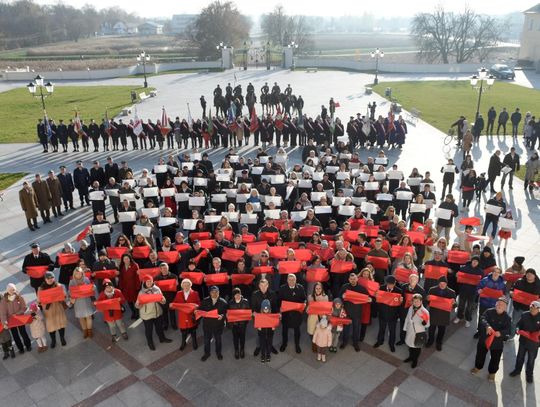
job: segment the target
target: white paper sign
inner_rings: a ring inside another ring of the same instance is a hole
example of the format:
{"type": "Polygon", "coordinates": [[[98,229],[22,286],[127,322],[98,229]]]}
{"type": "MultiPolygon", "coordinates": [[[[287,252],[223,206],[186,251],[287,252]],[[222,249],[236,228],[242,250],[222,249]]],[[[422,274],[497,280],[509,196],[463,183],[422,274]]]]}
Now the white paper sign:
{"type": "Polygon", "coordinates": [[[293,211],[289,214],[291,214],[291,219],[296,222],[301,222],[305,219],[307,215],[307,211],[293,211]]]}
{"type": "Polygon", "coordinates": [[[412,177],[407,179],[407,184],[410,186],[419,186],[422,179],[421,177],[412,177]]]}
{"type": "Polygon", "coordinates": [[[183,228],[184,230],[188,230],[190,231],[195,230],[198,219],[184,219],[183,222],[183,228]]]}
{"type": "Polygon", "coordinates": [[[324,173],[322,172],[314,172],[312,175],[313,182],[314,181],[322,181],[323,179],[324,173]]]}
{"type": "Polygon", "coordinates": [[[425,204],[411,203],[409,211],[411,213],[425,213],[427,207],[425,204]]]}
{"type": "Polygon", "coordinates": [[[365,213],[372,214],[376,214],[378,211],[378,205],[374,203],[366,202],[362,202],[361,205],[361,211],[365,213]]]}
{"type": "Polygon", "coordinates": [[[133,231],[134,235],[142,234],[145,237],[150,237],[151,235],[151,230],[152,228],[148,226],[135,225],[133,231]]]}
{"type": "Polygon", "coordinates": [[[221,216],[219,215],[205,215],[204,220],[205,223],[217,223],[221,220],[221,216]]]}
{"type": "Polygon", "coordinates": [[[239,203],[243,203],[247,202],[247,200],[250,196],[250,194],[237,194],[236,197],[236,202],[239,203]]]}
{"type": "Polygon", "coordinates": [[[193,182],[194,186],[199,186],[203,187],[207,186],[208,180],[207,178],[198,177],[194,177],[196,178],[193,178],[193,182]]]}
{"type": "Polygon", "coordinates": [[[182,165],[182,169],[187,169],[188,171],[193,169],[194,165],[194,163],[192,162],[183,162],[182,165]]]}
{"type": "Polygon", "coordinates": [[[346,197],[333,197],[332,202],[332,206],[336,206],[336,207],[340,205],[344,205],[345,203],[346,197]]]}
{"type": "Polygon", "coordinates": [[[434,200],[432,199],[424,199],[424,203],[425,203],[427,209],[429,209],[433,208],[434,202],[434,200]]]}
{"type": "Polygon", "coordinates": [[[118,213],[120,222],[132,222],[136,221],[136,215],[137,215],[135,211],[131,211],[129,212],[120,212],[118,213]]]}
{"type": "Polygon", "coordinates": [[[270,175],[269,178],[270,182],[272,185],[283,184],[285,183],[285,175],[281,174],[277,174],[279,175],[270,175]]]}
{"type": "Polygon", "coordinates": [[[337,166],[327,166],[326,168],[326,172],[329,174],[333,174],[339,171],[339,167],[337,166]]]}
{"type": "Polygon", "coordinates": [[[167,165],[155,165],[154,168],[154,172],[155,174],[166,173],[168,169],[167,165]]]}
{"type": "Polygon", "coordinates": [[[239,212],[222,212],[221,215],[226,217],[230,222],[238,222],[239,220],[239,212]]]}
{"type": "Polygon", "coordinates": [[[239,156],[237,155],[230,155],[229,158],[229,162],[232,163],[238,163],[239,161],[239,156]]]}
{"type": "Polygon", "coordinates": [[[257,224],[258,222],[258,218],[257,214],[246,214],[242,213],[240,217],[240,221],[241,223],[250,224],[257,224]]]}
{"type": "Polygon", "coordinates": [[[280,207],[282,199],[281,196],[265,196],[265,204],[268,206],[272,201],[276,206],[280,207]]]}
{"type": "Polygon", "coordinates": [[[110,225],[109,223],[105,223],[103,224],[96,224],[91,226],[92,228],[92,232],[97,235],[100,234],[105,234],[110,233],[110,225]]]}
{"type": "Polygon", "coordinates": [[[516,229],[516,222],[515,220],[502,217],[500,217],[498,221],[498,226],[502,229],[506,229],[511,230],[516,229]]]}
{"type": "Polygon", "coordinates": [[[501,213],[502,209],[502,208],[496,205],[486,204],[485,207],[486,213],[499,216],[498,215],[501,213]]]}
{"type": "Polygon", "coordinates": [[[105,193],[102,191],[91,191],[89,194],[89,199],[92,201],[103,201],[105,198],[105,193]]]}
{"type": "Polygon", "coordinates": [[[311,192],[311,200],[315,202],[319,202],[321,199],[321,197],[326,196],[326,194],[323,190],[323,192],[311,192]]]}
{"type": "Polygon", "coordinates": [[[262,210],[261,203],[259,202],[254,202],[252,203],[251,203],[254,212],[261,212],[262,210]]]}
{"type": "Polygon", "coordinates": [[[227,182],[231,181],[230,175],[228,174],[217,174],[216,177],[216,181],[221,182],[227,182]]]}
{"type": "Polygon", "coordinates": [[[390,180],[402,180],[403,178],[403,173],[402,171],[394,170],[389,170],[387,173],[389,181],[390,180]]]}
{"type": "Polygon", "coordinates": [[[127,200],[131,202],[136,201],[135,193],[120,193],[119,196],[122,201],[125,200],[127,200]]]}
{"type": "Polygon", "coordinates": [[[330,206],[315,206],[314,208],[315,214],[331,214],[332,212],[332,207],[330,206]]]}
{"type": "Polygon", "coordinates": [[[371,174],[362,172],[362,173],[359,174],[358,177],[361,182],[367,182],[369,179],[371,174]]]}
{"type": "Polygon", "coordinates": [[[278,209],[274,209],[270,210],[264,210],[264,215],[265,217],[269,217],[273,219],[279,219],[280,215],[280,210],[278,209]]]}
{"type": "Polygon", "coordinates": [[[344,216],[352,216],[354,215],[355,207],[350,205],[348,206],[340,205],[338,210],[338,214],[344,216]]]}
{"type": "Polygon", "coordinates": [[[186,202],[188,201],[190,197],[189,193],[176,193],[175,196],[175,201],[178,202],[186,202]]]}
{"type": "Polygon", "coordinates": [[[413,192],[409,191],[396,191],[396,199],[399,200],[404,200],[409,201],[411,200],[413,196],[413,192]]]}
{"type": "Polygon", "coordinates": [[[444,171],[446,173],[451,173],[455,172],[455,167],[456,169],[455,165],[446,165],[445,164],[443,172],[444,171]]]}
{"type": "Polygon", "coordinates": [[[380,193],[376,195],[376,200],[379,201],[393,201],[394,198],[392,194],[386,193],[380,193]]]}
{"type": "Polygon", "coordinates": [[[261,175],[263,171],[264,167],[252,167],[251,172],[254,175],[261,175]]]}
{"type": "Polygon", "coordinates": [[[157,218],[159,215],[159,208],[141,208],[141,214],[146,216],[151,219],[157,218]]]}
{"type": "Polygon", "coordinates": [[[160,195],[163,197],[172,197],[175,195],[176,189],[174,188],[164,188],[160,190],[160,195]]]}
{"type": "Polygon", "coordinates": [[[105,189],[105,191],[106,195],[114,197],[118,197],[119,195],[119,190],[115,188],[111,188],[109,189],[105,189]]]}
{"type": "Polygon", "coordinates": [[[136,184],[136,180],[134,179],[124,179],[126,180],[122,180],[121,185],[123,186],[126,182],[132,189],[136,184]]]}
{"type": "Polygon", "coordinates": [[[379,183],[377,182],[366,182],[364,186],[365,190],[371,191],[379,190],[379,183]]]}
{"type": "Polygon", "coordinates": [[[216,203],[226,203],[227,201],[227,194],[225,193],[223,194],[212,194],[211,198],[211,202],[216,203]]]}
{"type": "Polygon", "coordinates": [[[384,157],[376,157],[374,161],[375,164],[380,165],[386,166],[388,163],[388,158],[384,157]]]}
{"type": "Polygon", "coordinates": [[[336,178],[337,180],[341,180],[350,179],[350,173],[348,172],[342,172],[340,171],[336,173],[336,178]]]}
{"type": "Polygon", "coordinates": [[[160,217],[158,222],[158,226],[161,227],[163,227],[175,224],[177,220],[175,217],[160,217]]]}
{"type": "Polygon", "coordinates": [[[387,173],[378,171],[373,173],[375,180],[380,181],[386,180],[387,173]]]}
{"type": "Polygon", "coordinates": [[[450,220],[452,216],[452,211],[448,209],[440,208],[436,208],[435,212],[435,216],[438,218],[446,220],[450,220]]]}
{"type": "Polygon", "coordinates": [[[181,185],[181,183],[185,181],[187,184],[188,182],[188,177],[174,177],[174,184],[177,185],[181,185]]]}
{"type": "Polygon", "coordinates": [[[507,174],[511,172],[512,172],[512,171],[511,167],[507,166],[505,166],[500,170],[504,173],[502,174],[507,174]]]}
{"type": "Polygon", "coordinates": [[[258,157],[259,159],[259,163],[264,164],[266,164],[268,162],[269,158],[269,156],[262,156],[258,157]]]}
{"type": "Polygon", "coordinates": [[[205,197],[189,197],[189,201],[188,199],[189,205],[191,207],[204,207],[206,203],[205,201],[205,197]]]}
{"type": "Polygon", "coordinates": [[[366,202],[367,200],[367,198],[365,197],[351,197],[352,204],[357,206],[361,205],[362,202],[366,202]]]}
{"type": "Polygon", "coordinates": [[[436,187],[434,183],[420,183],[420,186],[421,190],[425,190],[424,189],[427,184],[430,188],[431,193],[432,192],[436,191],[436,187]]]}
{"type": "Polygon", "coordinates": [[[300,179],[298,182],[298,188],[304,188],[311,189],[312,187],[312,180],[308,179],[300,179]]]}
{"type": "Polygon", "coordinates": [[[159,193],[159,191],[158,187],[148,187],[143,189],[143,193],[144,197],[157,197],[159,193]]]}

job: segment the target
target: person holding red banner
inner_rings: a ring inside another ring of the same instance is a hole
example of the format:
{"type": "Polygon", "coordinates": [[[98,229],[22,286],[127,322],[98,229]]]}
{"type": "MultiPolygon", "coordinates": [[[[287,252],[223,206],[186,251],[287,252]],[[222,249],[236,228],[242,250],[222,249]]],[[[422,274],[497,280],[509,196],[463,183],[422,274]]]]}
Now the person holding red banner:
{"type": "Polygon", "coordinates": [[[410,362],[413,369],[417,366],[422,347],[425,343],[426,329],[428,329],[430,325],[430,315],[428,311],[422,304],[423,298],[421,294],[415,293],[412,297],[412,304],[408,309],[403,328],[404,332],[406,332],[405,341],[409,349],[409,356],[404,360],[404,364],[410,362]]]}
{"type": "MultiPolygon", "coordinates": [[[[506,286],[503,278],[501,269],[499,267],[495,267],[492,272],[481,280],[477,287],[477,293],[479,296],[478,327],[480,324],[480,318],[487,309],[495,307],[496,302],[498,298],[506,294],[506,286]]],[[[477,330],[474,336],[475,339],[478,339],[479,334],[477,330]]]]}
{"type": "MultiPolygon", "coordinates": [[[[102,280],[96,278],[96,273],[101,271],[112,270],[117,271],[117,264],[112,260],[108,258],[107,249],[101,249],[98,253],[98,259],[92,266],[92,271],[91,276],[95,281],[99,291],[102,280]]],[[[112,275],[110,278],[114,278],[112,275]]],[[[115,274],[118,275],[118,273],[115,274]]]]}
{"type": "Polygon", "coordinates": [[[519,278],[524,277],[526,273],[526,269],[523,264],[526,258],[522,256],[518,256],[514,258],[511,266],[504,271],[503,278],[506,282],[507,290],[510,291],[514,284],[519,278]]]}
{"type": "Polygon", "coordinates": [[[233,287],[239,287],[245,298],[251,298],[252,290],[252,285],[255,276],[248,272],[246,268],[246,262],[244,258],[240,258],[236,264],[232,272],[231,279],[233,283],[235,278],[246,278],[246,284],[243,280],[236,284],[232,284],[233,287]],[[252,283],[248,283],[250,278],[254,278],[251,282],[252,283]],[[236,275],[238,277],[232,277],[236,275]]]}
{"type": "MultiPolygon", "coordinates": [[[[192,345],[194,350],[198,349],[197,337],[197,332],[196,334],[198,323],[193,312],[186,312],[179,309],[178,312],[178,326],[181,332],[181,344],[179,350],[182,351],[185,349],[188,337],[191,336],[192,345]]],[[[198,292],[192,289],[192,282],[188,279],[183,279],[181,283],[181,290],[176,293],[173,303],[182,304],[193,304],[196,306],[194,309],[200,305],[201,301],[198,292]]]]}
{"type": "Polygon", "coordinates": [[[48,349],[46,336],[45,335],[46,329],[44,321],[44,317],[42,312],[38,306],[36,302],[32,302],[29,307],[29,312],[32,319],[29,325],[31,335],[34,340],[35,338],[38,348],[38,353],[44,352],[48,349]]]}
{"type": "Polygon", "coordinates": [[[533,301],[530,306],[529,310],[523,313],[517,325],[518,332],[520,335],[518,352],[514,369],[509,375],[512,377],[519,376],[525,361],[525,357],[527,357],[526,372],[526,379],[527,383],[534,383],[533,374],[535,365],[535,361],[537,356],[540,343],[540,301],[533,301]]]}
{"type": "Polygon", "coordinates": [[[447,262],[443,259],[443,253],[437,246],[433,250],[433,259],[429,260],[424,263],[424,289],[427,294],[431,288],[438,285],[438,278],[441,276],[434,272],[433,273],[429,270],[448,270],[449,266],[447,262]]]}
{"type": "MultiPolygon", "coordinates": [[[[296,311],[289,311],[287,312],[282,312],[282,343],[280,347],[280,351],[283,352],[286,350],[288,342],[288,330],[293,328],[294,332],[295,349],[296,353],[301,353],[300,342],[300,326],[302,322],[302,312],[296,311]]],[[[306,304],[306,295],[304,287],[298,283],[295,274],[288,274],[287,279],[287,284],[281,285],[278,294],[280,308],[283,301],[297,303],[306,304]]]]}
{"type": "MultiPolygon", "coordinates": [[[[112,343],[118,342],[119,338],[116,329],[118,328],[123,339],[128,341],[128,335],[122,317],[123,315],[122,310],[108,310],[103,312],[103,319],[107,324],[111,333],[112,343]]],[[[103,290],[98,297],[98,301],[117,299],[122,305],[126,303],[126,301],[121,291],[113,286],[113,284],[110,279],[103,279],[103,290]]]]}
{"type": "MultiPolygon", "coordinates": [[[[233,334],[233,342],[235,353],[235,359],[244,358],[245,356],[245,344],[246,330],[248,321],[240,321],[236,322],[230,322],[232,334],[233,334]]],[[[250,306],[248,300],[242,296],[241,288],[235,287],[232,291],[232,298],[229,302],[228,310],[250,310],[250,306]]]]}
{"type": "MultiPolygon", "coordinates": [[[[427,349],[435,343],[437,351],[442,351],[442,344],[447,327],[450,323],[451,312],[449,311],[434,307],[430,305],[430,310],[431,321],[430,323],[428,340],[426,345],[427,349]],[[437,335],[435,335],[437,330],[437,335]]],[[[441,276],[438,280],[438,285],[429,289],[427,298],[430,302],[432,297],[439,297],[445,299],[450,299],[454,305],[456,296],[455,291],[449,288],[447,277],[441,276]]]]}
{"type": "Polygon", "coordinates": [[[399,311],[403,298],[401,297],[402,291],[399,287],[396,286],[397,281],[395,277],[391,275],[385,276],[385,285],[382,285],[376,295],[377,299],[377,304],[379,323],[379,328],[377,337],[377,341],[372,347],[377,348],[383,344],[385,340],[386,327],[388,327],[389,335],[389,346],[391,353],[395,352],[396,326],[399,315],[399,311]],[[395,304],[397,305],[387,303],[383,297],[386,293],[399,294],[399,301],[395,301],[398,297],[393,298],[395,304]]]}
{"type": "MultiPolygon", "coordinates": [[[[73,271],[77,266],[77,262],[76,261],[72,263],[66,264],[61,264],[60,257],[62,256],[57,255],[54,265],[54,268],[59,268],[59,275],[58,282],[66,287],[69,284],[73,271]]],[[[71,244],[71,243],[65,241],[64,246],[60,254],[69,254],[73,255],[77,253],[71,244]]]]}
{"type": "Polygon", "coordinates": [[[471,369],[471,373],[475,374],[483,368],[488,351],[490,352],[490,362],[488,368],[488,378],[492,383],[495,379],[495,375],[499,368],[500,359],[502,355],[504,343],[508,338],[511,328],[511,319],[506,311],[508,302],[507,298],[503,296],[497,300],[495,308],[488,309],[481,317],[479,329],[479,337],[475,360],[475,366],[471,369]]]}
{"type": "MultiPolygon", "coordinates": [[[[314,286],[312,292],[308,297],[308,306],[313,302],[322,301],[326,302],[330,300],[321,282],[317,282],[314,286]]],[[[307,318],[307,331],[309,336],[312,337],[318,322],[319,322],[320,316],[316,314],[309,314],[307,318]]],[[[315,347],[311,347],[314,352],[316,351],[315,347]]]]}
{"type": "MultiPolygon", "coordinates": [[[[271,307],[271,313],[275,313],[279,312],[278,298],[276,293],[269,289],[269,281],[262,277],[258,284],[258,290],[254,291],[251,297],[251,308],[253,312],[259,312],[262,307],[262,302],[265,300],[269,300],[271,307]]],[[[258,337],[256,347],[254,351],[254,356],[258,356],[260,351],[260,344],[258,337]]],[[[272,353],[277,354],[277,350],[272,346],[271,351],[272,353]]]]}
{"type": "Polygon", "coordinates": [[[135,320],[139,318],[139,313],[138,309],[135,305],[140,288],[139,267],[133,260],[132,255],[127,253],[122,256],[119,268],[118,281],[118,285],[125,297],[131,311],[131,319],[135,320]]]}
{"type": "Polygon", "coordinates": [[[512,299],[513,310],[512,315],[512,328],[510,334],[510,339],[514,339],[517,324],[520,319],[523,312],[527,311],[531,300],[522,297],[528,297],[532,294],[532,300],[537,300],[540,295],[540,281],[536,273],[535,269],[529,268],[526,272],[525,276],[518,280],[516,282],[510,292],[510,296],[512,299]]]}
{"type": "MultiPolygon", "coordinates": [[[[14,358],[15,358],[15,352],[14,350],[12,338],[9,330],[2,327],[0,331],[0,344],[1,344],[4,355],[3,356],[3,360],[5,360],[9,358],[9,357],[14,358]]],[[[0,301],[1,301],[3,297],[1,293],[0,296],[0,301]]]]}
{"type": "Polygon", "coordinates": [[[83,269],[76,267],[73,272],[73,277],[69,283],[69,289],[70,297],[69,302],[74,308],[75,317],[79,320],[83,334],[83,338],[93,338],[93,333],[92,328],[93,324],[93,320],[92,318],[95,312],[93,301],[97,295],[95,287],[85,275],[83,269]],[[93,286],[93,295],[90,297],[80,297],[75,298],[75,296],[71,294],[71,287],[87,286],[89,285],[93,286]]]}
{"type": "Polygon", "coordinates": [[[154,282],[158,282],[167,281],[168,284],[171,284],[171,287],[166,289],[162,287],[160,287],[166,300],[165,304],[163,304],[163,330],[167,330],[170,324],[172,330],[177,330],[177,323],[176,318],[175,311],[170,309],[170,303],[174,301],[176,295],[178,282],[178,277],[174,274],[169,271],[169,265],[166,263],[162,263],[159,265],[160,273],[155,277],[154,282]]]}
{"type": "Polygon", "coordinates": [[[342,286],[339,297],[343,300],[345,310],[348,316],[352,321],[351,325],[345,326],[343,332],[343,340],[340,349],[344,349],[347,345],[352,330],[352,343],[356,352],[360,352],[360,347],[359,343],[360,339],[360,329],[363,306],[362,304],[356,304],[343,297],[347,291],[351,291],[362,294],[367,295],[369,294],[366,288],[358,284],[358,276],[354,273],[349,273],[349,282],[342,286]]]}
{"type": "MultiPolygon", "coordinates": [[[[382,248],[383,244],[383,240],[379,237],[375,239],[374,248],[367,253],[366,257],[366,261],[369,262],[368,257],[376,257],[384,259],[388,261],[390,260],[388,253],[382,248]]],[[[380,284],[384,284],[384,278],[389,267],[381,267],[374,264],[375,271],[374,276],[375,280],[380,284]]]]}
{"type": "Polygon", "coordinates": [[[330,325],[326,316],[323,316],[319,322],[318,322],[314,331],[312,342],[316,346],[317,360],[326,363],[326,357],[328,350],[332,345],[332,326],[330,325]]]}
{"type": "Polygon", "coordinates": [[[52,271],[54,268],[54,263],[48,254],[40,250],[39,243],[35,242],[30,244],[31,252],[25,256],[22,265],[22,272],[29,275],[31,287],[37,292],[38,288],[43,284],[45,271],[52,271]],[[38,268],[42,267],[45,269],[40,272],[35,274],[32,272],[36,267],[38,268]]]}
{"type": "Polygon", "coordinates": [[[480,258],[477,256],[473,256],[470,262],[462,266],[457,274],[457,286],[459,295],[458,302],[457,315],[453,322],[454,324],[458,324],[463,319],[465,319],[465,327],[467,328],[471,327],[472,315],[475,304],[475,299],[477,292],[477,287],[480,281],[483,277],[483,270],[479,267],[480,263],[480,258]]]}
{"type": "MultiPolygon", "coordinates": [[[[341,320],[347,319],[348,316],[344,308],[342,299],[338,297],[333,300],[332,312],[330,318],[332,322],[333,318],[341,320]]],[[[332,343],[329,349],[331,353],[332,352],[337,352],[338,345],[345,325],[342,323],[332,323],[332,343]]]]}
{"type": "Polygon", "coordinates": [[[145,331],[145,335],[148,347],[153,351],[156,350],[153,339],[153,333],[154,327],[161,344],[162,343],[172,343],[171,339],[165,337],[163,330],[163,325],[162,316],[163,312],[162,305],[165,304],[166,300],[161,291],[160,288],[155,285],[153,279],[150,275],[144,275],[140,290],[138,293],[137,299],[134,305],[139,311],[140,318],[143,320],[145,331]],[[145,295],[161,295],[161,301],[157,302],[153,301],[146,303],[142,301],[145,295]]]}
{"type": "MultiPolygon", "coordinates": [[[[275,328],[258,328],[258,337],[260,346],[261,356],[261,363],[269,363],[271,360],[271,353],[273,349],[273,339],[275,328]]],[[[270,314],[272,311],[272,307],[270,302],[267,298],[261,302],[260,312],[264,314],[270,314]]]]}
{"type": "Polygon", "coordinates": [[[24,354],[24,347],[27,351],[31,351],[31,342],[24,324],[16,327],[9,327],[8,324],[10,317],[24,314],[26,310],[26,303],[23,297],[18,292],[15,285],[12,282],[7,285],[6,291],[0,301],[0,323],[4,324],[4,329],[9,329],[18,349],[20,354],[24,354]]]}
{"type": "Polygon", "coordinates": [[[209,317],[203,317],[204,350],[204,354],[201,358],[201,361],[205,361],[211,356],[211,339],[214,338],[215,342],[215,349],[218,360],[222,360],[222,337],[225,321],[225,316],[228,306],[227,302],[222,298],[220,296],[220,292],[218,286],[211,286],[209,291],[210,295],[203,300],[199,308],[199,310],[207,312],[213,311],[217,312],[217,318],[209,317]]]}
{"type": "MultiPolygon", "coordinates": [[[[51,338],[51,348],[56,348],[56,332],[58,331],[62,347],[66,345],[65,334],[65,329],[67,325],[67,318],[65,313],[65,309],[67,306],[63,298],[61,300],[41,305],[44,313],[47,331],[48,331],[51,338]]],[[[60,286],[65,291],[64,286],[56,282],[54,274],[51,272],[45,272],[45,280],[38,290],[38,300],[40,291],[49,290],[60,286]]]]}
{"type": "Polygon", "coordinates": [[[423,288],[419,283],[419,278],[418,274],[411,274],[408,279],[408,283],[405,284],[401,287],[404,300],[399,310],[400,328],[400,340],[395,344],[398,346],[405,344],[406,332],[404,329],[404,327],[407,317],[408,312],[412,304],[412,299],[415,294],[419,294],[423,299],[425,296],[425,292],[423,288]]]}

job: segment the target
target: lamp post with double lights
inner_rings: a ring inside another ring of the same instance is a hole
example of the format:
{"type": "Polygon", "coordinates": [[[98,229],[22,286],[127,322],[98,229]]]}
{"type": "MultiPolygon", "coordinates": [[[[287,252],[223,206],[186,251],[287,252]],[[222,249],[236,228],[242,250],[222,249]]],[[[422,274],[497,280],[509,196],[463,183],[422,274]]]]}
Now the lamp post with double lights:
{"type": "MultiPolygon", "coordinates": [[[[228,48],[229,47],[222,42],[221,42],[217,45],[216,46],[216,50],[220,51],[224,50],[228,48]]],[[[223,53],[222,51],[221,60],[221,64],[222,64],[221,68],[223,69],[225,68],[223,58],[223,53]]]]}
{"type": "Polygon", "coordinates": [[[297,49],[298,49],[299,45],[293,41],[286,46],[292,50],[291,55],[292,60],[291,63],[291,68],[293,71],[295,67],[294,60],[294,50],[297,49]]]}
{"type": "Polygon", "coordinates": [[[30,93],[35,97],[41,99],[42,108],[45,113],[45,99],[53,94],[54,90],[54,85],[50,82],[44,83],[44,78],[39,75],[34,79],[34,82],[30,82],[27,86],[30,93]],[[45,88],[45,93],[43,89],[43,88],[45,88]],[[39,94],[38,92],[39,89],[39,94]]]}
{"type": "Polygon", "coordinates": [[[488,89],[494,84],[495,78],[494,76],[489,74],[488,70],[486,68],[482,68],[478,70],[478,75],[473,75],[470,79],[470,83],[473,89],[476,89],[478,92],[478,97],[476,113],[475,118],[475,122],[478,118],[480,109],[481,99],[483,92],[488,89]]]}
{"type": "Polygon", "coordinates": [[[146,88],[148,87],[146,71],[146,64],[149,60],[150,62],[150,55],[146,54],[143,50],[137,57],[137,61],[143,65],[144,83],[144,88],[146,88]]]}
{"type": "Polygon", "coordinates": [[[371,52],[371,56],[373,59],[374,57],[376,62],[375,73],[374,85],[377,85],[378,83],[378,70],[379,58],[383,58],[384,57],[384,53],[380,48],[376,48],[376,50],[371,52]]]}
{"type": "Polygon", "coordinates": [[[266,44],[266,51],[265,49],[266,55],[266,64],[267,70],[270,70],[271,66],[270,61],[271,52],[270,47],[271,45],[269,40],[266,44]]]}

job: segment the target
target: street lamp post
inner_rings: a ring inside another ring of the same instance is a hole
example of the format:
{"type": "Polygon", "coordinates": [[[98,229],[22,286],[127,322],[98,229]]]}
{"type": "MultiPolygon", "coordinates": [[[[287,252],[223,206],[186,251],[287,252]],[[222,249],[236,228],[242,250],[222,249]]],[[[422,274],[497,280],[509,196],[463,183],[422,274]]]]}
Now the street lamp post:
{"type": "Polygon", "coordinates": [[[478,118],[480,109],[481,99],[483,92],[488,89],[494,84],[495,78],[493,75],[488,75],[488,71],[485,67],[478,70],[478,75],[473,75],[470,79],[470,83],[472,87],[478,91],[478,97],[476,113],[475,118],[475,122],[478,118]],[[484,81],[487,84],[484,88],[484,81]]]}
{"type": "Polygon", "coordinates": [[[50,82],[44,83],[44,78],[39,75],[35,78],[34,82],[30,82],[27,86],[30,93],[35,97],[41,99],[42,108],[45,114],[45,98],[52,95],[54,91],[54,85],[50,82]],[[43,88],[45,88],[45,92],[44,94],[43,88]],[[37,92],[39,88],[39,94],[37,92]]]}
{"type": "Polygon", "coordinates": [[[243,46],[244,46],[243,51],[243,69],[246,70],[247,70],[248,56],[248,45],[247,41],[244,41],[243,46]]]}
{"type": "Polygon", "coordinates": [[[144,83],[144,88],[146,88],[148,87],[146,71],[146,64],[149,60],[150,62],[150,55],[146,54],[143,50],[137,57],[137,61],[143,65],[144,83]]]}
{"type": "Polygon", "coordinates": [[[270,48],[270,42],[268,41],[266,45],[266,64],[267,70],[270,70],[271,66],[270,65],[270,57],[271,53],[270,48]]]}
{"type": "Polygon", "coordinates": [[[374,85],[377,85],[378,83],[378,70],[379,58],[383,58],[384,57],[384,53],[380,48],[376,48],[376,50],[371,52],[371,57],[374,58],[375,58],[376,62],[374,85]]]}
{"type": "MultiPolygon", "coordinates": [[[[216,46],[216,50],[220,51],[228,48],[223,42],[221,42],[217,45],[216,46]]],[[[224,69],[223,52],[221,58],[222,65],[222,69],[224,69]]]]}
{"type": "Polygon", "coordinates": [[[294,60],[294,50],[299,48],[297,47],[299,47],[297,43],[294,42],[296,41],[291,41],[291,43],[286,46],[292,50],[291,57],[292,59],[291,64],[291,68],[293,71],[295,67],[294,60]]]}

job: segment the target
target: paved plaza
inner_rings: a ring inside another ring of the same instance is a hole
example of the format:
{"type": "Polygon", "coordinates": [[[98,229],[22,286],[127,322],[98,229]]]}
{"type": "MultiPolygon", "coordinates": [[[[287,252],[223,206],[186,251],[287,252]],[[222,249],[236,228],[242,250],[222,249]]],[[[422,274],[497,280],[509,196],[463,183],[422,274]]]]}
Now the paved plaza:
{"type": "MultiPolygon", "coordinates": [[[[286,352],[273,357],[271,363],[263,365],[251,354],[255,346],[255,330],[249,327],[246,359],[238,361],[233,358],[232,334],[229,329],[224,332],[224,361],[218,361],[214,355],[206,362],[201,362],[202,349],[179,351],[180,335],[178,331],[166,333],[175,342],[160,345],[151,353],[145,343],[142,324],[138,321],[129,327],[130,340],[111,345],[107,326],[96,316],[94,339],[83,340],[77,321],[69,310],[70,318],[66,336],[68,344],[41,354],[34,351],[0,363],[0,406],[159,406],[163,405],[232,406],[353,406],[466,406],[538,406],[535,390],[540,388],[540,370],[538,365],[534,384],[526,384],[524,378],[509,378],[517,350],[517,340],[507,342],[495,383],[487,382],[487,369],[475,376],[468,373],[474,362],[476,342],[473,338],[475,322],[471,328],[452,324],[447,334],[442,353],[430,348],[423,351],[418,368],[414,370],[401,362],[407,355],[407,347],[398,347],[396,353],[391,353],[387,345],[374,349],[377,321],[369,329],[360,353],[356,353],[351,347],[330,355],[327,363],[316,362],[303,324],[302,340],[303,352],[297,355],[291,345],[286,352]]],[[[199,97],[204,94],[210,103],[213,88],[219,83],[223,88],[235,79],[245,88],[250,81],[258,91],[263,84],[277,82],[283,90],[290,82],[294,93],[303,97],[307,115],[316,116],[331,97],[342,106],[335,113],[345,122],[358,112],[365,114],[368,102],[376,101],[379,106],[378,114],[387,114],[389,103],[376,94],[365,96],[364,87],[374,79],[371,75],[346,72],[321,71],[314,73],[282,71],[251,70],[203,74],[173,74],[149,78],[149,85],[157,88],[158,96],[144,101],[136,107],[140,118],[160,119],[162,105],[170,117],[187,117],[187,102],[194,117],[200,117],[199,97]]],[[[20,268],[23,256],[29,252],[28,243],[38,240],[43,250],[54,255],[66,241],[71,241],[91,221],[90,207],[68,212],[64,218],[45,225],[37,232],[29,232],[18,200],[19,182],[5,191],[0,207],[0,290],[13,281],[28,300],[34,300],[34,294],[20,268]]],[[[510,266],[514,256],[526,256],[525,266],[540,270],[540,221],[539,198],[524,191],[522,182],[516,178],[513,190],[504,189],[504,197],[518,222],[517,231],[509,242],[506,256],[497,256],[498,263],[503,270],[510,266]]],[[[423,121],[411,126],[403,150],[388,150],[389,161],[408,175],[414,166],[422,173],[430,170],[436,185],[442,185],[442,175],[439,171],[446,161],[443,151],[443,133],[423,121]]],[[[0,172],[23,172],[43,174],[64,164],[72,170],[77,159],[84,160],[88,169],[95,158],[104,164],[107,153],[42,153],[39,144],[10,144],[0,148],[0,172]]],[[[486,172],[490,156],[499,148],[505,155],[513,145],[524,164],[529,155],[520,139],[515,144],[510,137],[481,137],[472,152],[477,172],[486,172]]],[[[126,159],[138,176],[142,168],[151,168],[166,151],[110,152],[116,162],[126,159]]],[[[139,84],[143,79],[126,78],[89,83],[93,85],[139,84]]],[[[219,166],[227,149],[207,150],[215,166],[219,166]]],[[[289,149],[289,165],[301,161],[301,148],[289,149]]],[[[472,205],[466,216],[483,215],[483,201],[472,205]]],[[[418,76],[394,75],[379,80],[431,79],[418,76]]],[[[245,156],[254,157],[257,149],[249,144],[238,151],[245,156]]],[[[359,150],[361,160],[377,155],[375,150],[359,150]]],[[[450,155],[460,165],[462,153],[452,148],[450,155]]],[[[531,87],[540,82],[537,78],[523,78],[531,87]]],[[[274,343],[280,345],[280,332],[274,336],[274,343]]],[[[0,84],[0,91],[14,85],[0,84]]],[[[472,117],[475,112],[462,112],[472,117]]],[[[471,89],[471,99],[477,95],[471,89]]],[[[276,153],[273,146],[268,153],[276,153]]]]}

